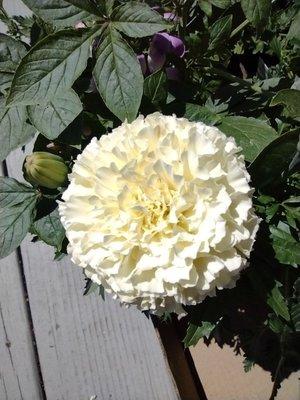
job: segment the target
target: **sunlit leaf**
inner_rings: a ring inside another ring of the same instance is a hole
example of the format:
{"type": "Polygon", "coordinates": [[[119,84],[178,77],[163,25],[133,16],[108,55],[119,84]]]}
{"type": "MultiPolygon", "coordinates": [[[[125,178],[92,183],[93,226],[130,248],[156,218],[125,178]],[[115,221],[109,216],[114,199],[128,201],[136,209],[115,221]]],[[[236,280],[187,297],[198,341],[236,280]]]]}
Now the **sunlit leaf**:
{"type": "Polygon", "coordinates": [[[24,144],[34,135],[35,131],[33,127],[26,123],[27,115],[26,108],[25,106],[7,107],[5,105],[5,99],[0,97],[0,137],[1,141],[0,152],[0,161],[4,160],[8,154],[19,146],[24,144]]]}
{"type": "Polygon", "coordinates": [[[51,99],[66,89],[69,90],[74,82],[85,69],[90,50],[91,41],[97,30],[87,30],[83,29],[78,31],[72,30],[63,30],[46,37],[30,50],[19,65],[15,74],[7,101],[7,105],[18,104],[42,104],[51,99]]]}
{"type": "Polygon", "coordinates": [[[229,116],[222,118],[222,123],[218,126],[226,135],[234,137],[238,145],[242,147],[243,153],[247,161],[253,161],[268,144],[278,137],[276,131],[266,123],[264,121],[250,117],[248,118],[240,116],[229,116]]]}
{"type": "Polygon", "coordinates": [[[57,250],[60,251],[62,246],[62,243],[65,237],[65,231],[60,221],[59,213],[57,208],[49,214],[34,222],[33,227],[33,233],[38,236],[39,239],[43,241],[49,245],[56,247],[57,250]]]}
{"type": "Polygon", "coordinates": [[[80,100],[76,93],[72,90],[61,92],[48,103],[34,106],[28,106],[28,114],[32,123],[37,129],[41,133],[49,139],[54,139],[58,137],[80,113],[82,110],[82,105],[80,100]]]}
{"type": "Polygon", "coordinates": [[[270,104],[272,106],[274,106],[280,104],[284,105],[287,111],[289,116],[294,117],[300,117],[300,92],[299,90],[291,89],[285,89],[280,91],[273,97],[273,98],[270,104]]]}
{"type": "Polygon", "coordinates": [[[267,23],[270,16],[271,8],[271,1],[269,0],[241,0],[241,5],[243,10],[246,17],[255,27],[260,28],[264,27],[267,23]]]}
{"type": "Polygon", "coordinates": [[[5,177],[0,177],[0,259],[8,255],[17,248],[26,235],[34,218],[35,210],[35,206],[38,196],[36,191],[32,188],[18,182],[14,179],[5,177]]]}
{"type": "Polygon", "coordinates": [[[278,286],[279,286],[277,282],[276,284],[269,294],[268,296],[267,303],[270,306],[277,316],[281,316],[283,318],[287,321],[291,320],[290,319],[290,316],[287,304],[285,299],[281,293],[278,286]]]}
{"type": "Polygon", "coordinates": [[[136,117],[140,104],[143,92],[143,75],[139,63],[135,54],[129,45],[124,41],[119,33],[111,27],[108,27],[103,37],[97,52],[97,62],[93,72],[96,83],[101,96],[107,107],[122,121],[126,119],[131,121],[136,117]]]}
{"type": "Polygon", "coordinates": [[[165,103],[167,96],[167,78],[165,72],[162,70],[160,70],[147,77],[144,82],[144,95],[156,106],[165,103]]]}
{"type": "Polygon", "coordinates": [[[200,326],[193,324],[189,324],[186,335],[184,339],[184,343],[185,347],[195,346],[201,338],[205,337],[208,338],[215,327],[216,325],[212,323],[204,320],[200,326]]]}
{"type": "Polygon", "coordinates": [[[91,18],[91,14],[97,15],[101,15],[100,11],[97,7],[92,1],[88,0],[22,0],[33,12],[43,19],[51,22],[59,27],[70,26],[74,26],[76,22],[80,21],[84,21],[91,18]]]}
{"type": "Polygon", "coordinates": [[[293,265],[300,264],[300,243],[289,233],[279,228],[271,226],[270,229],[271,233],[271,237],[276,257],[280,263],[284,264],[293,265]]]}
{"type": "Polygon", "coordinates": [[[155,33],[165,29],[171,26],[163,19],[161,15],[152,9],[146,4],[132,1],[131,3],[130,1],[116,8],[115,8],[111,16],[111,19],[113,26],[122,32],[131,37],[141,37],[153,35],[155,33]]]}

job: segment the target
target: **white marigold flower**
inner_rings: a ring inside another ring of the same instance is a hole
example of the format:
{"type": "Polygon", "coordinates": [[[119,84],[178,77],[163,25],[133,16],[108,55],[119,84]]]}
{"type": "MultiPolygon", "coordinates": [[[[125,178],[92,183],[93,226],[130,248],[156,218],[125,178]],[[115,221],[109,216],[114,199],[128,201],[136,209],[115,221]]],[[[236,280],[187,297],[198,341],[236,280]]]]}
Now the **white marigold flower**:
{"type": "Polygon", "coordinates": [[[104,286],[105,290],[125,304],[134,304],[144,311],[149,309],[158,314],[164,311],[182,312],[181,304],[192,305],[202,301],[205,297],[215,295],[216,289],[230,288],[234,286],[240,272],[246,265],[258,227],[258,219],[252,209],[252,190],[249,186],[249,176],[246,170],[243,157],[233,138],[228,138],[216,128],[184,119],[155,113],[145,118],[141,116],[130,124],[126,122],[99,140],[93,139],[76,161],[70,177],[70,185],[63,195],[64,202],[59,205],[61,219],[70,243],[68,249],[74,263],[85,269],[85,274],[93,281],[104,286]]]}

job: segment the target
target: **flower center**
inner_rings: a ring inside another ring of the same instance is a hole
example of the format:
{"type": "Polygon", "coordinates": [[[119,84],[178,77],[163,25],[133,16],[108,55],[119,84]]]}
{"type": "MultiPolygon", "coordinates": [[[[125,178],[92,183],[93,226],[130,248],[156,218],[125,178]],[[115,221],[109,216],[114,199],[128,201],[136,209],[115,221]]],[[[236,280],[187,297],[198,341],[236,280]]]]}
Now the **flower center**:
{"type": "Polygon", "coordinates": [[[139,206],[140,213],[139,216],[141,219],[141,229],[145,232],[155,232],[159,231],[165,227],[167,223],[167,217],[170,211],[170,192],[167,197],[166,194],[160,191],[154,193],[149,190],[148,193],[141,192],[136,195],[136,202],[139,206]]]}
{"type": "Polygon", "coordinates": [[[154,203],[149,202],[147,205],[147,210],[143,218],[143,229],[146,230],[150,230],[154,229],[159,226],[161,222],[165,220],[169,212],[169,208],[165,203],[158,201],[152,202],[154,203]]]}

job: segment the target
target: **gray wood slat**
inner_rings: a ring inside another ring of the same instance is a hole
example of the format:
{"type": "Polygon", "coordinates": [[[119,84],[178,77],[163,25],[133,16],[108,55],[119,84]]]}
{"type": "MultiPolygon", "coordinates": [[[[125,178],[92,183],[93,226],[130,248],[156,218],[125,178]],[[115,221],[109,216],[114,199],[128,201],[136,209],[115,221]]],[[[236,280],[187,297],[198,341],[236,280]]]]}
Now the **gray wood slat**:
{"type": "MultiPolygon", "coordinates": [[[[127,309],[120,306],[118,302],[108,299],[104,302],[95,294],[83,297],[84,278],[81,270],[75,266],[66,258],[60,262],[53,262],[53,250],[41,243],[33,243],[27,238],[21,247],[24,269],[38,352],[47,400],[85,400],[94,395],[101,400],[179,400],[179,395],[152,324],[144,315],[134,308],[127,309]]],[[[7,159],[9,175],[22,181],[21,168],[24,157],[22,150],[15,150],[7,159]]]]}
{"type": "MultiPolygon", "coordinates": [[[[16,252],[9,256],[0,260],[0,400],[37,400],[42,399],[40,391],[40,385],[34,350],[32,333],[28,317],[26,302],[21,273],[16,252]]],[[[0,166],[0,176],[1,174],[1,164],[0,166]]]]}

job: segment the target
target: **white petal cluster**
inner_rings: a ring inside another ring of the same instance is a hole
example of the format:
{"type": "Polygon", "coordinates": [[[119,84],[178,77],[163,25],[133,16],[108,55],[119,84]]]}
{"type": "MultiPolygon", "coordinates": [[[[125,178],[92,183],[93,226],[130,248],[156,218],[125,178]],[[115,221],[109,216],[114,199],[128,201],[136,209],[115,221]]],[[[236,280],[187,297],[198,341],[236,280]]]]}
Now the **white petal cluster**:
{"type": "Polygon", "coordinates": [[[182,312],[181,304],[190,305],[200,302],[207,296],[214,296],[216,289],[233,288],[241,270],[245,267],[252,247],[259,222],[252,209],[252,190],[249,186],[249,176],[246,170],[243,157],[233,138],[228,138],[216,128],[184,119],[155,113],[145,118],[141,116],[131,123],[126,122],[99,140],[93,139],[76,161],[70,177],[70,185],[63,195],[63,201],[59,206],[61,218],[69,241],[68,250],[74,263],[85,269],[86,275],[124,303],[137,305],[141,309],[160,314],[164,311],[182,312]]]}

